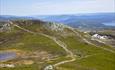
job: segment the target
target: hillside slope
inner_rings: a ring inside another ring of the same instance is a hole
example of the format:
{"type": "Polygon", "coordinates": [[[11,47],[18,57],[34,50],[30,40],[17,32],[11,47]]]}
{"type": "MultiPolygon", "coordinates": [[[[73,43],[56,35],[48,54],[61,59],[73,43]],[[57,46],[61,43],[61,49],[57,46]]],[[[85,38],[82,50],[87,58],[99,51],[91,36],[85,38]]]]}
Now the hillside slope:
{"type": "Polygon", "coordinates": [[[85,34],[78,31],[68,26],[62,24],[58,24],[49,22],[45,22],[38,20],[16,20],[12,21],[9,21],[3,24],[0,29],[0,56],[4,54],[4,56],[5,58],[0,59],[0,70],[20,70],[18,69],[25,70],[47,70],[51,69],[62,70],[114,70],[115,66],[115,59],[114,61],[115,55],[115,49],[105,45],[98,45],[93,42],[92,42],[86,38],[85,39],[85,34]],[[5,56],[6,52],[11,52],[15,54],[12,58],[7,55],[6,54],[5,56]],[[10,64],[13,67],[9,67],[6,65],[10,64]]]}

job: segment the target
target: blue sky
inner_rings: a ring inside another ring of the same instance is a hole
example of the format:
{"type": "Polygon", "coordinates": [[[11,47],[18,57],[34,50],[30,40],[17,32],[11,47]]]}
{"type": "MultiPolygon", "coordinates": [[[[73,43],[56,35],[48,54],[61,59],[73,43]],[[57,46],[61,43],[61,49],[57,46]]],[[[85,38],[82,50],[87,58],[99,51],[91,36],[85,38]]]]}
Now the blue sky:
{"type": "Polygon", "coordinates": [[[19,16],[32,15],[51,15],[66,14],[71,14],[86,13],[100,13],[105,12],[103,13],[108,12],[115,12],[115,0],[0,0],[0,15],[15,15],[19,16]]]}

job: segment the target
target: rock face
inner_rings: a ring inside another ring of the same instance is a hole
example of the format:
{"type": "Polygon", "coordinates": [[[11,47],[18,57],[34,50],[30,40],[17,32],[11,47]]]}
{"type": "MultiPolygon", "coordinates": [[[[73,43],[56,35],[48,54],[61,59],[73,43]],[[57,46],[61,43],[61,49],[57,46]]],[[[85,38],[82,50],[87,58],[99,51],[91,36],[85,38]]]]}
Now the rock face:
{"type": "Polygon", "coordinates": [[[7,32],[11,31],[12,27],[11,23],[9,22],[6,23],[2,25],[1,24],[0,32],[4,32],[9,31],[7,32]]]}
{"type": "Polygon", "coordinates": [[[16,66],[13,64],[0,64],[0,67],[4,68],[2,67],[6,68],[4,67],[13,68],[16,66]]]}
{"type": "Polygon", "coordinates": [[[65,27],[66,29],[67,27],[68,26],[61,24],[59,24],[51,22],[45,25],[48,29],[51,29],[53,31],[63,31],[65,27]]]}
{"type": "Polygon", "coordinates": [[[52,65],[48,65],[50,66],[47,66],[43,69],[46,70],[54,70],[52,65]]]}
{"type": "Polygon", "coordinates": [[[26,26],[26,28],[36,32],[48,34],[53,34],[53,32],[60,33],[61,32],[62,33],[66,33],[67,31],[65,30],[70,29],[72,28],[68,26],[63,24],[52,22],[46,22],[39,20],[11,20],[13,21],[9,21],[5,23],[4,22],[0,28],[0,32],[10,32],[14,30],[15,26],[14,27],[15,23],[17,25],[25,28],[26,26]],[[31,28],[32,26],[32,30],[31,28]]]}

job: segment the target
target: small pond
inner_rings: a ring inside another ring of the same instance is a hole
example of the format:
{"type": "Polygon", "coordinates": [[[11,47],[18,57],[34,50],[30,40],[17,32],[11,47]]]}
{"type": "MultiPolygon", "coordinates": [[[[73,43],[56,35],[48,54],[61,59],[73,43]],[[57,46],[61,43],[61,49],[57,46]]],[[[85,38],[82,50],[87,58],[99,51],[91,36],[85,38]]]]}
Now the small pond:
{"type": "Polygon", "coordinates": [[[0,62],[3,61],[5,61],[10,60],[16,58],[16,53],[14,52],[10,52],[6,51],[8,52],[3,51],[5,52],[0,52],[0,62]]]}

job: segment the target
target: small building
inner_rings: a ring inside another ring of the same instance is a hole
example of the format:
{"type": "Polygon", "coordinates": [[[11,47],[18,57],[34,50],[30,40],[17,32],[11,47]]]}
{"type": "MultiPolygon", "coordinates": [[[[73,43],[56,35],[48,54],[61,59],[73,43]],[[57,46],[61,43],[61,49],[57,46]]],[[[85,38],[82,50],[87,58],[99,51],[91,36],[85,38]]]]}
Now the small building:
{"type": "Polygon", "coordinates": [[[104,39],[108,39],[108,37],[103,35],[104,36],[97,34],[95,34],[91,37],[93,38],[104,39]]]}

